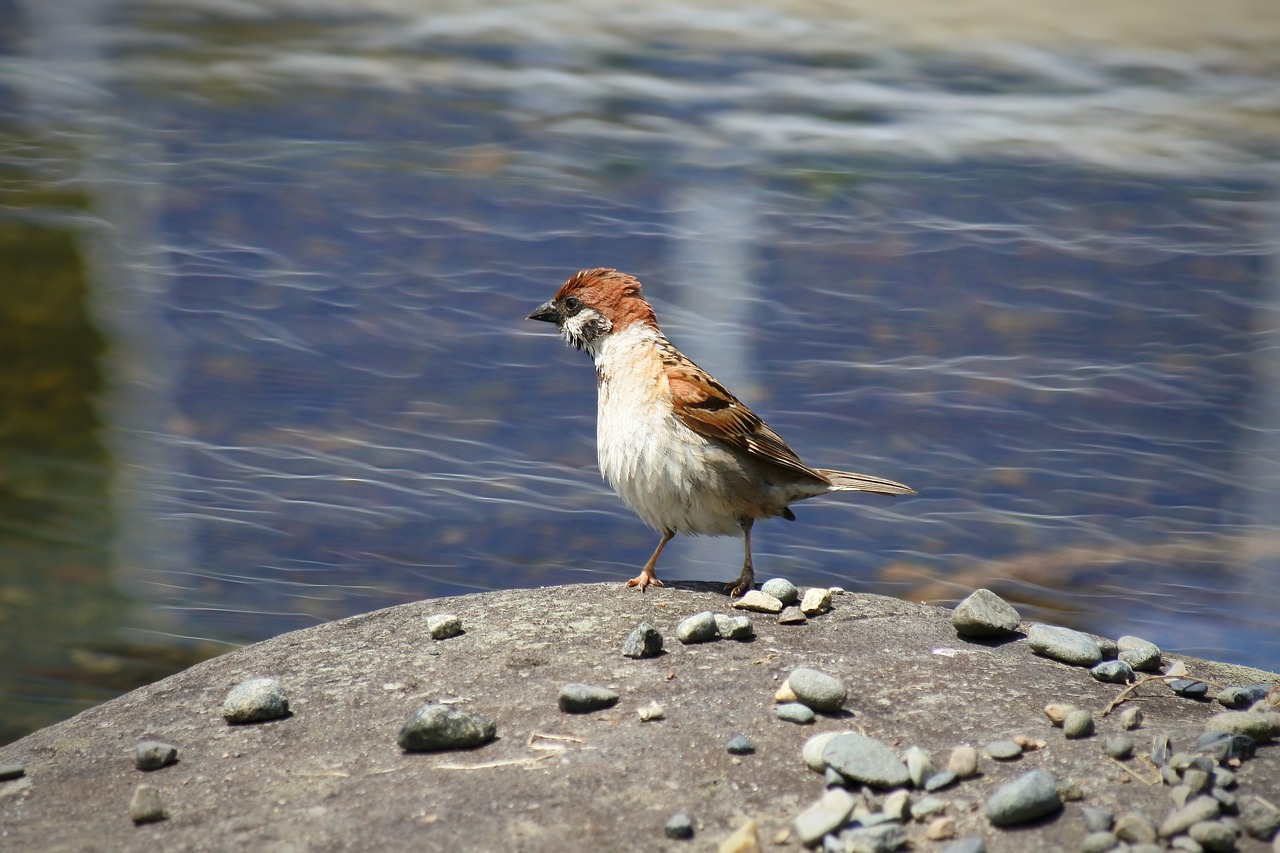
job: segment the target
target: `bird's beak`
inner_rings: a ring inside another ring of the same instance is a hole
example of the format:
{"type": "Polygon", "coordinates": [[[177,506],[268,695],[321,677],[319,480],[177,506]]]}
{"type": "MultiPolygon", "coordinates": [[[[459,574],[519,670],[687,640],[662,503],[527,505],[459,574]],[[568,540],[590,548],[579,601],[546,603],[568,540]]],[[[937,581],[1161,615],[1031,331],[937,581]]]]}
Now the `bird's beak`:
{"type": "Polygon", "coordinates": [[[561,319],[561,314],[559,309],[550,301],[538,307],[534,312],[529,315],[528,319],[559,323],[561,319]]]}

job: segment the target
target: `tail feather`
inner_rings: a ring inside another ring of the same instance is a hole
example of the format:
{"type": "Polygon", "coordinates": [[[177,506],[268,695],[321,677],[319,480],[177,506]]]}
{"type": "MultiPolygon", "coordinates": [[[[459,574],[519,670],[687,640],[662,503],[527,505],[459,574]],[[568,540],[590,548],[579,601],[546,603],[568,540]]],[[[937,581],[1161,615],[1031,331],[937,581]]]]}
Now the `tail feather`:
{"type": "Polygon", "coordinates": [[[867,475],[827,469],[816,469],[830,484],[833,490],[840,490],[863,491],[888,495],[913,495],[917,492],[906,485],[882,478],[867,475]]]}

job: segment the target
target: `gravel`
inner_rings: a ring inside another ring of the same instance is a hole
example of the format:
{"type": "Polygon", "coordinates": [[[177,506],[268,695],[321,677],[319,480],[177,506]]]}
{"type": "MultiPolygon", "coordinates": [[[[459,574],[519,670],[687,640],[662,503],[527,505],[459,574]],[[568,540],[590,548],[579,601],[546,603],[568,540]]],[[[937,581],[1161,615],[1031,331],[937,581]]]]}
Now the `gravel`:
{"type": "Polygon", "coordinates": [[[567,713],[587,713],[607,708],[612,706],[619,700],[619,694],[611,689],[578,683],[571,683],[563,686],[558,695],[558,705],[561,710],[567,713]]]}
{"type": "Polygon", "coordinates": [[[1029,822],[1058,811],[1062,805],[1055,777],[1046,771],[1037,769],[1030,771],[998,788],[987,800],[985,810],[988,820],[995,826],[1010,826],[1029,822]]]}
{"type": "Polygon", "coordinates": [[[396,740],[402,749],[412,752],[424,752],[474,748],[493,741],[497,735],[496,723],[484,715],[449,705],[429,703],[422,706],[413,712],[403,725],[396,740]]]}
{"type": "Polygon", "coordinates": [[[289,715],[289,704],[279,681],[273,678],[256,678],[244,681],[237,685],[228,693],[223,706],[223,715],[227,722],[233,724],[242,724],[276,719],[289,715]]]}
{"type": "Polygon", "coordinates": [[[1021,622],[1021,618],[1017,611],[1001,597],[987,589],[978,589],[957,605],[952,614],[952,624],[960,636],[976,639],[995,638],[1008,636],[1016,632],[1021,622]]]}

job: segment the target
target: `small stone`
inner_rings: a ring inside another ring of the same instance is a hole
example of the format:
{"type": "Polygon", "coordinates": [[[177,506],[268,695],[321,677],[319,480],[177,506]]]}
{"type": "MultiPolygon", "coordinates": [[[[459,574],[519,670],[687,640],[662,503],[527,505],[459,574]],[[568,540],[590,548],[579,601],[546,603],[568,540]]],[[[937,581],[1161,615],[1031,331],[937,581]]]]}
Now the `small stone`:
{"type": "Polygon", "coordinates": [[[667,838],[674,839],[688,839],[693,837],[694,829],[692,821],[688,814],[683,812],[678,812],[670,816],[664,825],[664,833],[667,838]]]}
{"type": "Polygon", "coordinates": [[[755,820],[749,818],[742,826],[722,842],[717,849],[719,853],[760,853],[761,848],[759,839],[758,826],[755,820]]]}
{"type": "Polygon", "coordinates": [[[1242,828],[1250,837],[1264,842],[1280,835],[1280,810],[1269,804],[1261,801],[1257,798],[1247,798],[1240,810],[1240,823],[1242,828]]]}
{"type": "Polygon", "coordinates": [[[986,745],[985,750],[988,757],[998,761],[1007,761],[1019,758],[1022,754],[1022,748],[1016,743],[1010,740],[1003,740],[990,743],[986,745]]]}
{"type": "Polygon", "coordinates": [[[908,769],[912,784],[918,788],[923,787],[925,781],[934,775],[935,769],[929,754],[917,746],[912,746],[906,752],[903,757],[908,769]]]}
{"type": "Polygon", "coordinates": [[[1223,789],[1217,788],[1211,790],[1210,795],[1219,802],[1222,812],[1229,814],[1234,814],[1238,812],[1238,800],[1235,794],[1223,789]]]}
{"type": "Polygon", "coordinates": [[[1118,659],[1127,663],[1135,670],[1140,671],[1153,672],[1159,669],[1162,658],[1162,653],[1159,647],[1150,642],[1134,636],[1124,636],[1117,639],[1118,659]]]}
{"type": "Polygon", "coordinates": [[[496,738],[496,723],[485,715],[448,705],[428,703],[415,710],[403,725],[396,741],[403,750],[414,752],[425,752],[472,748],[491,742],[496,738]]]}
{"type": "Polygon", "coordinates": [[[891,853],[907,844],[906,830],[898,823],[886,822],[881,824],[862,828],[856,827],[848,828],[840,833],[839,840],[843,845],[842,853],[891,853]]]}
{"type": "Polygon", "coordinates": [[[753,624],[750,618],[744,614],[732,615],[717,613],[715,619],[717,628],[722,638],[738,641],[752,640],[755,636],[753,624]]]}
{"type": "Polygon", "coordinates": [[[1051,703],[1043,707],[1043,712],[1052,724],[1057,727],[1061,727],[1066,719],[1067,715],[1076,710],[1075,706],[1061,703],[1051,703]]]}
{"type": "Polygon", "coordinates": [[[1182,775],[1183,782],[1189,789],[1192,793],[1203,793],[1209,788],[1211,775],[1198,768],[1188,768],[1182,775]]]}
{"type": "Polygon", "coordinates": [[[952,615],[953,626],[960,636],[976,639],[992,638],[1007,636],[1016,632],[1021,622],[1019,613],[1001,597],[987,589],[978,589],[957,605],[952,615]]]}
{"type": "Polygon", "coordinates": [[[664,639],[658,630],[647,622],[642,622],[630,633],[623,645],[622,654],[628,658],[637,659],[646,659],[658,656],[663,650],[664,639]]]}
{"type": "Polygon", "coordinates": [[[912,816],[918,819],[926,819],[935,815],[945,812],[948,807],[947,801],[939,797],[927,796],[912,804],[912,816]]]}
{"type": "Polygon", "coordinates": [[[853,810],[856,800],[854,796],[842,788],[831,788],[826,791],[821,798],[803,811],[795,818],[794,825],[802,844],[807,846],[815,844],[825,835],[840,828],[853,810]]]}
{"type": "Polygon", "coordinates": [[[1068,714],[1063,724],[1063,732],[1065,737],[1069,739],[1078,739],[1090,736],[1095,732],[1095,723],[1089,711],[1077,710],[1068,714]]]}
{"type": "Polygon", "coordinates": [[[288,701],[278,680],[271,678],[257,678],[244,681],[237,685],[228,693],[223,706],[223,714],[228,723],[241,724],[281,718],[289,714],[288,701]]]}
{"type": "Polygon", "coordinates": [[[568,713],[587,713],[613,706],[619,700],[619,694],[613,690],[579,683],[571,683],[563,686],[558,695],[558,705],[561,711],[568,713]]]}
{"type": "Polygon", "coordinates": [[[907,768],[887,746],[875,739],[854,733],[844,733],[832,739],[823,750],[823,759],[826,764],[840,772],[845,777],[878,788],[891,788],[906,785],[910,780],[907,768]]]}
{"type": "Polygon", "coordinates": [[[1096,680],[1106,683],[1127,684],[1135,679],[1134,671],[1129,664],[1121,660],[1114,660],[1101,662],[1090,669],[1091,674],[1096,680]]]}
{"type": "Polygon", "coordinates": [[[941,853],[986,853],[985,840],[978,836],[970,836],[958,840],[942,849],[941,853]]]}
{"type": "Polygon", "coordinates": [[[1072,665],[1092,667],[1103,659],[1101,651],[1093,638],[1081,632],[1062,627],[1035,623],[1030,628],[1027,635],[1028,644],[1034,653],[1055,660],[1072,665]]]}
{"type": "Polygon", "coordinates": [[[778,599],[759,590],[750,590],[739,599],[733,602],[731,606],[738,609],[777,614],[781,612],[784,606],[778,599]]]}
{"type": "Polygon", "coordinates": [[[1168,682],[1170,688],[1175,694],[1187,698],[1202,699],[1207,697],[1209,686],[1203,682],[1191,679],[1173,679],[1168,682]]]}
{"type": "Polygon", "coordinates": [[[926,829],[926,838],[936,841],[945,840],[954,838],[956,831],[955,818],[948,816],[943,816],[937,818],[930,822],[926,829]]]}
{"type": "Polygon", "coordinates": [[[821,588],[811,588],[806,591],[800,604],[801,611],[810,617],[828,612],[831,608],[831,600],[832,596],[830,590],[821,588]]]}
{"type": "Polygon", "coordinates": [[[1081,810],[1086,829],[1090,832],[1101,832],[1110,830],[1114,820],[1114,813],[1108,808],[1096,806],[1084,806],[1081,810]]]}
{"type": "Polygon", "coordinates": [[[139,770],[148,771],[159,769],[174,763],[177,759],[178,751],[176,747],[165,743],[154,741],[141,741],[135,747],[135,765],[139,770]]]}
{"type": "Polygon", "coordinates": [[[1116,836],[1109,831],[1098,831],[1088,833],[1081,842],[1080,853],[1106,853],[1117,846],[1118,840],[1116,836]]]}
{"type": "Polygon", "coordinates": [[[1102,740],[1101,746],[1103,753],[1118,760],[1125,760],[1132,756],[1135,746],[1133,738],[1126,734],[1120,733],[1115,733],[1106,735],[1102,740]]]}
{"type": "Polygon", "coordinates": [[[905,789],[897,789],[886,795],[881,806],[881,811],[887,820],[903,822],[910,818],[910,793],[905,789]]]}
{"type": "Polygon", "coordinates": [[[1102,637],[1094,638],[1105,660],[1115,660],[1118,655],[1118,647],[1115,641],[1102,637]]]}
{"type": "Polygon", "coordinates": [[[1171,788],[1169,795],[1175,806],[1178,809],[1182,808],[1192,796],[1192,791],[1187,785],[1178,784],[1171,788]]]}
{"type": "Polygon", "coordinates": [[[774,695],[774,701],[780,703],[796,702],[797,698],[795,693],[792,689],[789,680],[784,680],[774,695]]]}
{"type": "Polygon", "coordinates": [[[1144,815],[1137,812],[1128,812],[1116,819],[1113,829],[1114,834],[1122,841],[1132,844],[1149,844],[1154,842],[1157,837],[1156,828],[1153,822],[1144,815]]]}
{"type": "Polygon", "coordinates": [[[0,781],[7,781],[25,776],[25,767],[20,764],[0,764],[0,781]]]}
{"type": "Polygon", "coordinates": [[[737,735],[730,740],[726,745],[726,749],[729,753],[737,755],[751,754],[755,752],[754,746],[748,738],[741,735],[737,735]]]}
{"type": "Polygon", "coordinates": [[[783,578],[774,578],[762,583],[760,591],[777,599],[785,606],[796,603],[799,599],[799,592],[796,586],[788,580],[783,578]]]}
{"type": "Polygon", "coordinates": [[[806,624],[808,619],[798,606],[787,606],[778,617],[778,624],[785,625],[795,625],[806,624]]]}
{"type": "Polygon", "coordinates": [[[1236,831],[1220,821],[1207,821],[1194,824],[1189,828],[1188,833],[1207,853],[1230,853],[1236,849],[1236,831]]]}
{"type": "Polygon", "coordinates": [[[963,745],[953,749],[948,761],[947,769],[954,773],[961,779],[967,779],[976,775],[978,763],[978,752],[973,746],[963,745]]]}
{"type": "Polygon", "coordinates": [[[1218,767],[1213,769],[1212,778],[1212,784],[1217,787],[1228,789],[1232,788],[1236,783],[1236,777],[1234,772],[1224,767],[1218,767]]]}
{"type": "Polygon", "coordinates": [[[433,639],[442,640],[454,637],[463,633],[463,627],[460,618],[454,614],[439,614],[431,616],[427,619],[427,628],[430,635],[433,639]]]}
{"type": "Polygon", "coordinates": [[[842,682],[832,676],[817,670],[801,667],[792,671],[787,679],[798,701],[816,711],[833,712],[840,711],[847,697],[847,690],[842,682]]]}
{"type": "Polygon", "coordinates": [[[1168,763],[1170,758],[1173,753],[1171,739],[1167,732],[1158,732],[1153,735],[1153,743],[1150,757],[1153,763],[1158,767],[1163,767],[1168,763]]]}
{"type": "Polygon", "coordinates": [[[1231,734],[1244,734],[1252,738],[1255,743],[1264,743],[1275,737],[1280,728],[1280,713],[1252,711],[1225,711],[1214,715],[1205,724],[1205,732],[1225,732],[1231,734]]]}
{"type": "Polygon", "coordinates": [[[1129,706],[1120,714],[1120,723],[1123,729],[1128,730],[1133,730],[1139,728],[1142,724],[1144,719],[1144,715],[1140,707],[1134,706],[1129,706]]]}
{"type": "Polygon", "coordinates": [[[995,826],[1008,826],[1029,822],[1061,810],[1062,803],[1058,790],[1057,781],[1053,775],[1043,770],[1032,770],[998,788],[987,800],[985,810],[988,820],[995,826]]]}
{"type": "Polygon", "coordinates": [[[665,709],[661,704],[654,700],[638,709],[637,713],[641,721],[654,721],[663,719],[665,716],[665,709]]]}
{"type": "Polygon", "coordinates": [[[153,785],[142,784],[135,787],[129,806],[129,816],[135,824],[147,824],[165,820],[168,816],[163,804],[159,789],[153,785]]]}
{"type": "Polygon", "coordinates": [[[1197,749],[1210,753],[1218,762],[1225,764],[1232,760],[1246,760],[1252,757],[1256,751],[1256,745],[1250,736],[1242,734],[1232,734],[1225,732],[1212,731],[1203,733],[1197,740],[1197,749]]]}
{"type": "Polygon", "coordinates": [[[947,770],[935,773],[926,779],[923,786],[924,790],[930,793],[945,789],[957,781],[959,777],[954,771],[947,770]]]}
{"type": "Polygon", "coordinates": [[[718,639],[719,634],[714,615],[709,611],[704,611],[693,615],[681,621],[676,630],[677,639],[684,644],[693,644],[707,642],[718,639]]]}
{"type": "Polygon", "coordinates": [[[1211,820],[1219,814],[1221,809],[1218,801],[1211,797],[1200,796],[1192,799],[1162,822],[1157,830],[1160,837],[1168,838],[1186,831],[1194,824],[1204,821],[1211,820]]]}
{"type": "Polygon", "coordinates": [[[1216,701],[1227,708],[1239,710],[1246,709],[1265,698],[1272,686],[1268,684],[1254,684],[1246,686],[1232,686],[1224,689],[1216,696],[1216,701]]]}
{"type": "Polygon", "coordinates": [[[819,733],[809,738],[802,747],[802,757],[807,767],[815,772],[823,772],[828,768],[822,757],[822,752],[831,739],[845,732],[833,731],[819,733]]]}
{"type": "MultiPolygon", "coordinates": [[[[1205,853],[1205,849],[1188,835],[1180,835],[1170,840],[1168,849],[1185,853],[1205,853]]],[[[1164,853],[1159,844],[1153,845],[1143,845],[1152,848],[1152,853],[1164,853]]],[[[1134,849],[1130,847],[1130,852],[1134,849]]],[[[1144,853],[1140,849],[1139,853],[1144,853]]]]}
{"type": "Polygon", "coordinates": [[[797,702],[779,704],[776,709],[776,714],[778,718],[785,721],[803,725],[813,723],[815,719],[815,712],[807,706],[797,702]]]}

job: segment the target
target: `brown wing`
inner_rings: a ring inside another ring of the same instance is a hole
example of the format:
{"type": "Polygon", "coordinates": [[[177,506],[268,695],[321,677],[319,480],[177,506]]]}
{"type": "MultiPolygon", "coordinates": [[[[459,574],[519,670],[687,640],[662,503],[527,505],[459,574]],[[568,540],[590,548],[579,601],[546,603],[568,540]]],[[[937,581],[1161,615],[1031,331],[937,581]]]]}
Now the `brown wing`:
{"type": "Polygon", "coordinates": [[[678,360],[666,360],[665,367],[677,414],[685,425],[702,435],[719,440],[754,456],[795,472],[823,480],[822,476],[804,464],[784,440],[747,407],[711,376],[681,356],[678,360]]]}

